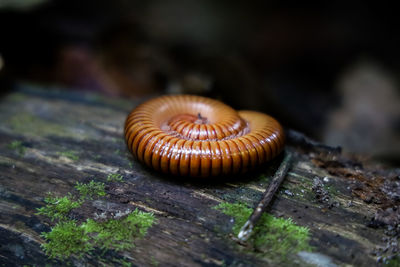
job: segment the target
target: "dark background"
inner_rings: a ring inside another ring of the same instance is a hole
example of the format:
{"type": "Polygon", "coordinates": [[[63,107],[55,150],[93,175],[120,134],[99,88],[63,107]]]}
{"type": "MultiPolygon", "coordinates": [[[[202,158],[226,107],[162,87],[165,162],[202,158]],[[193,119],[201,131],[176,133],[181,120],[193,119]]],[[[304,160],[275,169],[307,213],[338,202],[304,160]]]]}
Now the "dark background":
{"type": "Polygon", "coordinates": [[[344,146],[345,150],[371,156],[393,165],[400,164],[400,99],[399,94],[400,40],[397,9],[382,3],[372,5],[362,1],[335,1],[305,4],[285,5],[280,1],[201,1],[197,0],[179,1],[90,1],[2,0],[0,6],[0,88],[3,92],[13,90],[16,84],[30,83],[73,90],[101,92],[108,95],[139,98],[168,93],[193,93],[217,98],[237,109],[250,109],[266,112],[276,117],[287,127],[299,130],[325,143],[344,146]]]}

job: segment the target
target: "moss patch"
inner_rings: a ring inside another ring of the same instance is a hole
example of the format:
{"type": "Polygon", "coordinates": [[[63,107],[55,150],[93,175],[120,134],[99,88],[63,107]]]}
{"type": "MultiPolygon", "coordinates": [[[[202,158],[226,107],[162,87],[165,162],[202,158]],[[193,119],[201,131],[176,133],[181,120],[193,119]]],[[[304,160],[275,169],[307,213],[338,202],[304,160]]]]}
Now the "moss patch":
{"type": "Polygon", "coordinates": [[[42,245],[42,247],[48,257],[52,258],[64,259],[74,255],[80,257],[92,250],[94,247],[89,241],[89,236],[85,232],[83,227],[77,225],[76,221],[72,220],[66,220],[58,223],[54,226],[50,232],[46,233],[42,233],[42,235],[48,242],[42,245]]]}
{"type": "Polygon", "coordinates": [[[23,144],[22,141],[15,140],[11,142],[8,146],[8,148],[13,150],[17,152],[20,156],[23,156],[25,154],[26,148],[23,144]]]}
{"type": "Polygon", "coordinates": [[[119,220],[111,219],[101,222],[94,221],[93,219],[89,219],[81,225],[85,229],[85,234],[89,235],[94,245],[102,249],[112,249],[119,251],[129,249],[134,247],[134,240],[145,236],[149,227],[153,224],[154,218],[152,214],[143,212],[136,209],[124,218],[119,220]]]}
{"type": "Polygon", "coordinates": [[[69,194],[63,197],[55,197],[50,194],[49,195],[49,196],[44,199],[46,206],[36,209],[38,210],[37,214],[46,216],[52,220],[52,221],[57,220],[64,220],[68,217],[67,216],[72,209],[80,207],[82,204],[82,202],[73,200],[73,198],[71,194],[69,194]]]}
{"type": "Polygon", "coordinates": [[[120,174],[115,173],[113,174],[109,174],[107,177],[107,181],[110,182],[123,182],[123,176],[120,174]]]}
{"type": "Polygon", "coordinates": [[[399,256],[396,257],[390,260],[385,263],[384,262],[384,266],[391,267],[400,267],[400,260],[399,256]]]}
{"type": "MultiPolygon", "coordinates": [[[[77,221],[71,217],[71,211],[79,208],[87,201],[92,199],[106,196],[105,188],[105,184],[93,180],[88,183],[77,183],[75,187],[77,194],[68,193],[65,197],[55,197],[51,195],[45,198],[46,206],[39,208],[37,214],[46,216],[53,221],[57,221],[56,225],[52,227],[50,232],[42,233],[42,237],[47,241],[42,247],[48,257],[64,260],[72,256],[81,258],[91,254],[96,251],[102,251],[101,255],[108,251],[112,251],[116,252],[133,248],[135,239],[145,237],[149,227],[156,221],[153,214],[140,211],[136,209],[133,212],[128,209],[122,213],[111,218],[104,218],[100,219],[88,218],[84,221],[77,221]]],[[[118,261],[111,262],[120,264],[125,263],[129,266],[129,262],[125,262],[125,258],[121,256],[118,261]]],[[[99,261],[103,261],[102,255],[98,257],[99,261]]]]}
{"type": "Polygon", "coordinates": [[[50,232],[42,233],[47,242],[42,246],[47,256],[51,258],[65,259],[73,255],[81,258],[97,248],[99,248],[104,251],[111,250],[119,251],[133,248],[135,239],[140,238],[145,236],[149,227],[154,223],[154,217],[152,214],[139,211],[137,209],[122,219],[109,219],[103,222],[99,222],[92,219],[87,219],[87,221],[80,224],[75,221],[70,219],[62,220],[53,227],[50,232]]]}
{"type": "Polygon", "coordinates": [[[74,161],[80,160],[79,159],[78,152],[72,150],[68,150],[68,151],[57,152],[57,155],[65,157],[70,159],[74,161]]]}
{"type": "Polygon", "coordinates": [[[92,179],[90,182],[86,184],[77,182],[75,188],[75,189],[79,191],[80,197],[80,198],[84,200],[87,199],[92,199],[95,197],[102,197],[106,195],[105,188],[105,184],[101,182],[96,182],[92,179]]]}
{"type": "MultiPolygon", "coordinates": [[[[310,236],[308,228],[296,225],[291,219],[276,218],[269,214],[264,213],[255,227],[251,236],[248,241],[251,246],[253,251],[259,253],[268,258],[276,262],[283,262],[287,260],[288,256],[293,255],[300,251],[310,251],[313,249],[309,244],[310,236]]],[[[232,230],[236,236],[251,214],[252,210],[242,203],[222,203],[215,207],[215,208],[221,211],[225,214],[233,217],[235,221],[232,230]]]]}
{"type": "Polygon", "coordinates": [[[25,135],[36,136],[46,136],[50,135],[61,136],[69,136],[74,135],[66,129],[60,125],[55,123],[46,121],[38,117],[28,113],[22,112],[24,113],[19,113],[11,117],[8,121],[8,123],[14,132],[20,133],[25,135]]]}

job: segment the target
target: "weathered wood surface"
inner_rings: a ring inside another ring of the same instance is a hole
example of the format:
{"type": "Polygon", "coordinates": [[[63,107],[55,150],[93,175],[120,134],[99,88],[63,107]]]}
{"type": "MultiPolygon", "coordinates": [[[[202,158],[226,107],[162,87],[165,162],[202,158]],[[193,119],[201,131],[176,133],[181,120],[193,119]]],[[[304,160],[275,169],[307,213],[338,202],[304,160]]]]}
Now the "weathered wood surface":
{"type": "MultiPolygon", "coordinates": [[[[142,266],[257,266],[275,265],[265,258],[247,251],[245,247],[234,240],[231,235],[232,219],[212,208],[221,202],[243,202],[254,207],[268,184],[270,178],[278,166],[281,158],[276,159],[264,168],[244,176],[197,180],[188,178],[180,179],[155,173],[135,161],[126,148],[123,136],[123,124],[128,113],[137,103],[122,99],[110,99],[95,95],[85,95],[64,91],[43,90],[25,87],[2,97],[0,101],[0,263],[7,265],[30,265],[61,264],[48,259],[39,246],[45,241],[39,234],[50,229],[51,223],[36,214],[36,208],[44,205],[43,199],[49,191],[61,195],[71,191],[77,181],[88,181],[92,178],[104,182],[109,173],[121,173],[127,182],[120,184],[111,184],[106,188],[109,195],[106,200],[109,209],[137,208],[154,213],[158,223],[151,227],[146,237],[138,241],[135,248],[123,254],[132,260],[133,265],[142,266]],[[24,154],[10,148],[10,143],[16,140],[21,141],[25,149],[24,154]],[[78,158],[72,159],[59,153],[72,150],[78,158]]],[[[315,258],[320,254],[330,257],[332,265],[373,266],[377,264],[377,256],[372,253],[377,247],[384,247],[385,228],[379,226],[372,228],[368,226],[378,209],[382,208],[382,201],[374,201],[373,185],[359,177],[373,180],[375,176],[391,179],[392,171],[372,172],[340,157],[304,151],[288,146],[294,156],[292,167],[269,212],[276,216],[291,217],[299,225],[309,227],[312,237],[311,244],[314,248],[315,258]]],[[[84,211],[89,214],[107,209],[97,202],[84,211]]],[[[80,263],[97,265],[94,259],[87,257],[80,263]]],[[[299,260],[296,264],[309,266],[304,262],[299,260]]],[[[73,265],[79,265],[79,260],[73,260],[73,265]]]]}

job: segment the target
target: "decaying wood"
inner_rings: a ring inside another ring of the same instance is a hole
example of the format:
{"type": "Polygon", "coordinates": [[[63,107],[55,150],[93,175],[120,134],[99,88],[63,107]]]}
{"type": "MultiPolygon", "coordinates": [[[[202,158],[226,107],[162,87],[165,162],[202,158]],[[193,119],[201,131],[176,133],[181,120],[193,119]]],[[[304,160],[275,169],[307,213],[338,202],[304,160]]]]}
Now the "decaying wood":
{"type": "MultiPolygon", "coordinates": [[[[49,191],[61,196],[71,191],[77,181],[83,182],[92,180],[105,181],[109,173],[118,173],[124,176],[125,183],[112,183],[107,186],[107,198],[84,207],[81,216],[107,211],[139,208],[154,213],[158,223],[151,227],[146,237],[138,241],[135,248],[123,254],[136,266],[149,266],[156,263],[166,266],[264,266],[272,263],[268,260],[246,251],[231,238],[231,218],[213,208],[221,202],[243,202],[254,208],[267,187],[282,158],[278,158],[257,171],[242,176],[208,180],[204,179],[180,178],[158,174],[136,162],[127,150],[123,139],[123,127],[126,116],[137,103],[121,99],[109,99],[95,95],[82,95],[65,91],[53,91],[25,87],[3,97],[0,101],[0,263],[7,265],[37,265],[54,264],[39,247],[44,241],[39,233],[50,230],[51,223],[36,214],[36,208],[44,205],[43,199],[49,191]],[[8,146],[15,140],[21,141],[25,149],[22,153],[8,146]],[[64,151],[73,151],[78,158],[72,159],[64,155],[64,151]]],[[[385,247],[390,238],[387,232],[398,225],[396,214],[398,197],[392,189],[400,173],[396,170],[382,170],[365,167],[360,163],[335,153],[310,151],[288,146],[293,156],[291,168],[268,212],[277,217],[292,218],[298,225],[310,227],[315,255],[323,255],[329,258],[332,264],[349,264],[357,266],[375,265],[381,256],[394,256],[395,252],[378,250],[385,247]]],[[[95,259],[85,258],[81,264],[97,265],[95,259]]],[[[74,264],[78,265],[80,260],[75,260],[74,264]]]]}

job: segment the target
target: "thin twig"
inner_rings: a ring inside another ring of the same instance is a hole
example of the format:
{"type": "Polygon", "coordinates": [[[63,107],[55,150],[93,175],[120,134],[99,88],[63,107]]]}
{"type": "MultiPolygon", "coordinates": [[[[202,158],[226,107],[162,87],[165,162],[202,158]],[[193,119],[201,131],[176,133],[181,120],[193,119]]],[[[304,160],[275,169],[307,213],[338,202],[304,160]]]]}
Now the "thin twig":
{"type": "Polygon", "coordinates": [[[238,239],[241,241],[246,241],[250,236],[255,225],[265,210],[269,205],[273,197],[277,190],[280,186],[283,181],[290,166],[291,157],[291,153],[285,152],[284,158],[281,164],[275,174],[272,181],[267,189],[264,193],[260,201],[247,221],[241,229],[238,235],[238,239]]]}

